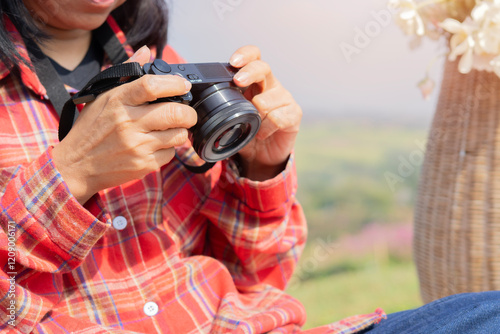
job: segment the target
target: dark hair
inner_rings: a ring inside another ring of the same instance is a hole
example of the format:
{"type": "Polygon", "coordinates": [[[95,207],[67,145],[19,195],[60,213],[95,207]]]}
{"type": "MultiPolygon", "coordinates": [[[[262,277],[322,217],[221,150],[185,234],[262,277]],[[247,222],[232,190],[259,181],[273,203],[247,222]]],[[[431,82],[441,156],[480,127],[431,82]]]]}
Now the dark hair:
{"type": "MultiPolygon", "coordinates": [[[[165,0],[128,0],[111,13],[120,27],[126,35],[128,42],[135,50],[144,45],[152,46],[156,46],[157,50],[161,52],[166,44],[167,39],[168,9],[165,0]]],[[[25,61],[20,56],[6,29],[4,16],[7,15],[14,25],[18,28],[19,32],[24,39],[30,39],[40,42],[49,37],[35,24],[35,19],[39,19],[43,22],[42,18],[33,18],[28,10],[25,6],[22,0],[0,0],[0,58],[8,68],[15,66],[21,61],[25,61]]]]}

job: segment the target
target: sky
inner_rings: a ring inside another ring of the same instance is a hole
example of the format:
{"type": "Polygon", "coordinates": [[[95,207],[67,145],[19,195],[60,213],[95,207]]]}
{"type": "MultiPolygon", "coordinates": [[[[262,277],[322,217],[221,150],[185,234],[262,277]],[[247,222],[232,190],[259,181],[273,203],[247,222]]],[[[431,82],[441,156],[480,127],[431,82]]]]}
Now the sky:
{"type": "Polygon", "coordinates": [[[376,118],[407,119],[428,122],[432,117],[438,96],[439,86],[427,102],[423,99],[417,85],[425,76],[429,64],[436,61],[430,71],[432,78],[439,82],[443,63],[443,43],[424,40],[419,48],[411,50],[409,37],[404,35],[397,25],[385,14],[389,13],[385,0],[309,0],[167,0],[170,6],[169,43],[189,62],[225,62],[238,47],[248,44],[260,46],[263,60],[269,63],[276,76],[302,106],[304,117],[360,115],[376,118]]]}

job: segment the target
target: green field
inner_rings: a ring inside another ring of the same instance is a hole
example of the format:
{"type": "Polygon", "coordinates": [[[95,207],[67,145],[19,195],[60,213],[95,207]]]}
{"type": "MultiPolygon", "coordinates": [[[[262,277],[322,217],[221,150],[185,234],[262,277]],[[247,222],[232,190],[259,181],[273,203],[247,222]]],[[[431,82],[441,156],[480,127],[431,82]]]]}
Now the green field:
{"type": "MultiPolygon", "coordinates": [[[[317,240],[338,240],[347,235],[356,236],[368,225],[375,222],[384,226],[397,226],[402,223],[411,223],[418,179],[421,164],[414,164],[415,171],[404,175],[401,181],[391,188],[386,179],[387,172],[397,174],[402,161],[420,151],[426,136],[425,126],[400,125],[362,120],[331,120],[303,123],[296,147],[296,162],[299,179],[299,191],[298,196],[308,220],[309,230],[309,241],[293,281],[287,291],[303,303],[308,313],[308,320],[304,329],[327,324],[351,315],[373,312],[379,306],[389,313],[417,307],[421,304],[418,289],[418,283],[411,257],[411,243],[391,249],[390,245],[384,245],[382,253],[376,249],[368,250],[352,256],[343,256],[353,250],[342,250],[340,242],[333,257],[314,264],[314,268],[303,270],[307,260],[311,264],[312,249],[317,246],[317,240]]],[[[360,251],[364,241],[360,239],[360,251]]],[[[353,243],[357,242],[354,236],[353,243]]]]}
{"type": "Polygon", "coordinates": [[[357,269],[353,269],[333,275],[321,276],[301,283],[286,291],[303,303],[307,312],[307,322],[303,328],[306,329],[328,324],[353,315],[374,312],[376,308],[381,307],[387,314],[417,307],[421,305],[418,289],[418,284],[413,264],[409,262],[397,262],[378,265],[372,262],[365,262],[357,269]]]}
{"type": "Polygon", "coordinates": [[[325,233],[339,235],[346,232],[354,233],[367,224],[374,221],[388,223],[411,221],[420,165],[415,166],[415,172],[404,178],[391,189],[386,179],[386,173],[398,174],[401,159],[408,160],[410,155],[421,151],[420,146],[426,137],[426,128],[414,126],[379,123],[375,123],[364,120],[330,120],[304,123],[298,136],[296,148],[296,163],[299,180],[299,188],[298,197],[308,218],[312,238],[325,233]]]}

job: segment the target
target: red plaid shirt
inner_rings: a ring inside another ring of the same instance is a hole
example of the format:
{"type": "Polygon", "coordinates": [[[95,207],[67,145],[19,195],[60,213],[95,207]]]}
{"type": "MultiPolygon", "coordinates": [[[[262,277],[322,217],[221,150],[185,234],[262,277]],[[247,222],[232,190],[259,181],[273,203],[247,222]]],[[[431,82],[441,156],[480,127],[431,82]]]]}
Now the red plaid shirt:
{"type": "MultiPolygon", "coordinates": [[[[300,206],[294,197],[298,186],[292,157],[283,173],[270,180],[260,183],[239,177],[230,160],[219,163],[210,171],[202,175],[189,173],[175,160],[145,178],[102,191],[82,206],[73,197],[53,163],[50,149],[57,144],[58,117],[35,73],[21,65],[21,81],[0,63],[0,234],[0,330],[15,333],[176,333],[229,332],[253,333],[298,331],[305,320],[305,312],[301,303],[282,292],[293,271],[306,239],[306,222],[300,206]]],[[[385,315],[378,311],[373,314],[355,317],[311,331],[351,333],[379,320],[385,315]]],[[[27,57],[25,46],[11,23],[6,24],[22,56],[27,57]]],[[[108,19],[130,56],[132,51],[115,22],[108,19]]],[[[190,163],[199,162],[191,149],[183,148],[180,155],[190,163]]],[[[172,49],[166,48],[165,61],[176,63],[183,61],[172,49]]]]}

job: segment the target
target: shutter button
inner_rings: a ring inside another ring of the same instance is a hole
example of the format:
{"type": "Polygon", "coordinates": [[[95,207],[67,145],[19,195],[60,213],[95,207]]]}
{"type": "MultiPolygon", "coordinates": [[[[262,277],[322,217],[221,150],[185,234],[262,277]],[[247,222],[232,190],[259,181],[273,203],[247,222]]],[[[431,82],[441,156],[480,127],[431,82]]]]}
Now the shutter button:
{"type": "Polygon", "coordinates": [[[125,229],[127,225],[127,221],[125,217],[121,216],[118,216],[114,218],[112,223],[114,228],[117,230],[121,230],[125,229]]]}
{"type": "Polygon", "coordinates": [[[143,310],[146,315],[151,317],[152,316],[156,315],[158,313],[159,309],[158,305],[154,302],[147,302],[144,306],[143,310]]]}

